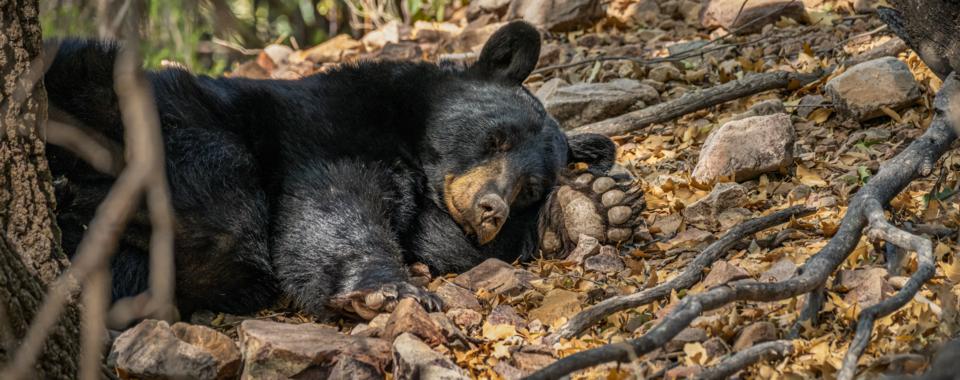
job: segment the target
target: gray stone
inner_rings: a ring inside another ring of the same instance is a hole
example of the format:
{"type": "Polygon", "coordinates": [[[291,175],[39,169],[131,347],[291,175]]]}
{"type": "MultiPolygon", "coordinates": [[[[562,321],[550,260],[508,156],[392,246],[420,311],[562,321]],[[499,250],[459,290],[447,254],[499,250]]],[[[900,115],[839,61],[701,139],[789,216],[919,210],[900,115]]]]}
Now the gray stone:
{"type": "Polygon", "coordinates": [[[913,104],[920,96],[920,89],[913,75],[905,63],[893,57],[886,57],[859,64],[848,69],[843,73],[832,79],[824,87],[831,98],[836,109],[843,115],[859,120],[865,120],[885,115],[881,107],[896,109],[913,104]]]}
{"type": "Polygon", "coordinates": [[[738,352],[742,350],[753,346],[759,343],[775,340],[777,339],[778,329],[772,322],[761,321],[763,322],[756,322],[744,328],[743,329],[733,345],[733,351],[738,352]]]}
{"type": "Polygon", "coordinates": [[[522,19],[540,28],[557,32],[568,31],[591,23],[604,14],[599,0],[515,0],[510,2],[506,15],[507,20],[522,19]]]}
{"type": "Polygon", "coordinates": [[[144,320],[134,327],[124,332],[113,343],[107,361],[108,365],[128,377],[151,379],[172,379],[185,378],[208,379],[223,379],[237,376],[238,365],[231,366],[231,373],[219,373],[221,368],[226,369],[208,348],[186,342],[178,337],[167,322],[155,320],[144,320]]]}
{"type": "Polygon", "coordinates": [[[584,263],[584,270],[604,273],[617,273],[625,269],[624,261],[616,254],[616,249],[611,246],[605,246],[604,248],[609,247],[614,249],[602,249],[600,254],[587,258],[584,263]]]}
{"type": "Polygon", "coordinates": [[[687,343],[700,343],[706,341],[708,338],[706,331],[700,328],[689,327],[682,330],[664,346],[664,350],[669,353],[682,350],[687,343]]]}
{"type": "Polygon", "coordinates": [[[581,83],[568,86],[560,86],[561,82],[550,80],[536,93],[549,113],[566,129],[576,128],[583,125],[619,115],[633,109],[641,108],[659,101],[659,95],[655,89],[636,80],[628,79],[617,79],[610,82],[602,83],[581,83]]]}
{"type": "Polygon", "coordinates": [[[444,303],[444,307],[448,309],[464,308],[478,311],[481,310],[481,306],[477,298],[473,292],[468,289],[452,283],[446,282],[435,291],[435,293],[444,303]]]}
{"type": "Polygon", "coordinates": [[[709,28],[721,27],[732,32],[738,29],[740,33],[752,33],[760,30],[766,25],[776,22],[782,17],[791,18],[803,22],[809,19],[803,3],[793,0],[752,0],[745,2],[741,0],[704,0],[703,6],[700,13],[700,21],[703,26],[709,28]]]}
{"type": "Polygon", "coordinates": [[[408,380],[431,379],[443,380],[454,379],[469,379],[467,373],[445,357],[434,351],[426,344],[413,335],[405,333],[397,337],[393,343],[394,368],[393,373],[394,378],[398,380],[408,380]]]}
{"type": "Polygon", "coordinates": [[[702,283],[703,286],[708,289],[715,286],[724,284],[733,281],[750,278],[749,273],[743,269],[739,267],[722,260],[716,262],[711,266],[710,271],[702,283]]]}
{"type": "Polygon", "coordinates": [[[536,277],[533,274],[525,270],[515,268],[509,264],[497,259],[488,259],[479,265],[453,279],[454,284],[467,288],[474,292],[482,288],[497,294],[516,295],[523,291],[531,288],[530,281],[536,277]]]}
{"type": "Polygon", "coordinates": [[[699,158],[691,177],[700,184],[710,184],[725,176],[733,175],[737,182],[748,180],[767,172],[774,172],[793,164],[793,147],[795,140],[795,131],[789,116],[784,113],[766,116],[757,116],[729,122],[712,132],[707,138],[701,150],[699,158]]]}
{"type": "Polygon", "coordinates": [[[355,360],[375,369],[382,376],[390,363],[391,357],[390,343],[382,339],[343,335],[334,328],[316,324],[288,324],[257,320],[245,320],[238,330],[242,354],[244,361],[242,379],[282,378],[325,378],[336,371],[334,367],[342,360],[355,360]]]}
{"type": "Polygon", "coordinates": [[[747,196],[748,192],[744,186],[736,183],[720,183],[715,185],[712,191],[705,197],[695,202],[683,210],[683,215],[686,222],[693,224],[714,227],[719,223],[719,214],[728,209],[743,206],[748,200],[747,196]]]}

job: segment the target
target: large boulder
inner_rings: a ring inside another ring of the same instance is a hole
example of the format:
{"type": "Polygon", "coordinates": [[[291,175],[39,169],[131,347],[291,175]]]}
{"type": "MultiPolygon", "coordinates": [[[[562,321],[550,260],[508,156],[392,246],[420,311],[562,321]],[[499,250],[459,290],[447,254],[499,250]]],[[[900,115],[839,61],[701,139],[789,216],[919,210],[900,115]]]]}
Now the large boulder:
{"type": "Polygon", "coordinates": [[[789,116],[784,113],[764,116],[757,116],[728,122],[710,134],[702,147],[698,161],[692,173],[692,179],[701,184],[710,184],[725,176],[733,176],[737,182],[751,179],[767,172],[774,172],[793,164],[793,148],[795,140],[795,131],[789,116]]]}
{"type": "Polygon", "coordinates": [[[885,115],[883,108],[895,109],[910,105],[920,98],[920,88],[909,68],[905,63],[893,57],[885,57],[855,65],[829,81],[825,87],[832,100],[835,107],[841,114],[859,120],[865,120],[885,115]]]}
{"type": "Polygon", "coordinates": [[[542,29],[558,32],[567,31],[592,23],[596,19],[604,14],[599,0],[512,0],[506,13],[506,19],[522,19],[542,29]]]}
{"type": "Polygon", "coordinates": [[[544,85],[537,93],[547,110],[561,125],[565,129],[570,129],[619,115],[633,109],[637,109],[659,102],[659,94],[654,88],[636,80],[628,79],[618,79],[605,83],[581,83],[567,86],[555,85],[559,83],[557,79],[544,85]]]}
{"type": "Polygon", "coordinates": [[[316,324],[288,324],[256,320],[245,320],[238,330],[244,362],[242,379],[313,378],[327,378],[336,373],[348,373],[374,375],[382,377],[391,360],[391,348],[390,343],[382,339],[345,335],[333,328],[316,324]]]}

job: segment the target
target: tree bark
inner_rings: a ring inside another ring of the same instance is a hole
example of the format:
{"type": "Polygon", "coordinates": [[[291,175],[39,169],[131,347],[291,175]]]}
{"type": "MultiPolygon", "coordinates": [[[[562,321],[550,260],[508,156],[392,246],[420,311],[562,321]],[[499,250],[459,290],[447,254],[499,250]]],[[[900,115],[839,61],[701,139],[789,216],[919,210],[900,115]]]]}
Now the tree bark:
{"type": "MultiPolygon", "coordinates": [[[[55,200],[51,176],[47,165],[42,131],[46,118],[46,94],[41,80],[43,68],[41,56],[42,42],[37,0],[0,0],[0,77],[4,78],[0,91],[0,342],[0,362],[8,362],[25,334],[43,299],[47,286],[70,265],[61,248],[54,214],[55,200]]],[[[44,347],[43,358],[35,365],[37,378],[76,378],[79,346],[79,310],[72,301],[44,347]]]]}

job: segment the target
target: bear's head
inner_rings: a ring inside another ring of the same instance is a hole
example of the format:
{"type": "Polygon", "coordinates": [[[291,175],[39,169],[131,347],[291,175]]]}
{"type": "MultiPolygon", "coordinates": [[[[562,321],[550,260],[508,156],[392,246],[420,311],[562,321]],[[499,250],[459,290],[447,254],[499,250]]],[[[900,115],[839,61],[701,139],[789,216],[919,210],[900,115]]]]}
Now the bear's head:
{"type": "Polygon", "coordinates": [[[540,50],[540,35],[533,26],[517,20],[499,29],[485,44],[476,63],[456,73],[455,78],[444,82],[433,104],[436,108],[427,122],[427,143],[433,156],[427,171],[432,189],[454,220],[480,245],[491,242],[498,234],[510,216],[541,206],[545,198],[556,185],[561,171],[569,162],[584,162],[604,171],[612,165],[616,147],[606,136],[591,134],[566,136],[540,102],[522,84],[536,66],[540,50]]]}

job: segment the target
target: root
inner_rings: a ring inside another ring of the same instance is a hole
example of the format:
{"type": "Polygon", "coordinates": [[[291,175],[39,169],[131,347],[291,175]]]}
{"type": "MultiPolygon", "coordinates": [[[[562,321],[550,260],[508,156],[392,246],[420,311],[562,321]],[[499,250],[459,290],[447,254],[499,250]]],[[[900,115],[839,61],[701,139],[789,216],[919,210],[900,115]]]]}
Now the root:
{"type": "MultiPolygon", "coordinates": [[[[530,375],[527,379],[549,379],[562,377],[578,370],[613,361],[626,361],[647,353],[667,343],[704,311],[716,309],[737,301],[771,302],[785,299],[813,291],[824,285],[831,274],[838,268],[854,249],[859,241],[873,206],[886,204],[899,193],[913,180],[929,172],[928,168],[946,152],[957,137],[952,124],[955,119],[950,112],[950,104],[960,91],[960,81],[952,73],[944,83],[934,102],[936,115],[929,128],[903,151],[883,165],[880,170],[851,200],[837,232],[825,246],[799,269],[797,275],[785,281],[774,283],[759,283],[753,280],[743,280],[711,288],[705,292],[684,298],[676,307],[645,335],[627,342],[603,346],[570,355],[530,375]]],[[[923,278],[910,279],[918,288],[923,278]]],[[[893,303],[883,303],[883,308],[893,307],[893,303]]]]}
{"type": "Polygon", "coordinates": [[[886,221],[882,207],[876,199],[869,199],[865,205],[865,212],[869,222],[869,228],[868,235],[874,238],[880,239],[901,248],[917,251],[918,269],[909,279],[900,291],[892,297],[865,309],[860,313],[855,336],[844,358],[842,368],[838,375],[838,380],[852,380],[856,372],[857,362],[868,344],[874,322],[877,318],[890,314],[903,306],[917,294],[921,286],[933,276],[935,271],[935,265],[933,255],[933,246],[931,241],[899,229],[886,221]]]}
{"type": "Polygon", "coordinates": [[[695,377],[699,380],[714,380],[725,379],[743,369],[764,359],[775,357],[782,357],[790,355],[794,352],[794,346],[791,340],[778,340],[758,344],[739,352],[724,360],[716,366],[705,369],[695,377]]]}
{"type": "Polygon", "coordinates": [[[668,298],[673,290],[678,290],[692,287],[701,280],[703,271],[710,266],[737,243],[746,237],[769,228],[785,223],[794,218],[805,216],[813,213],[815,209],[796,206],[758,218],[747,221],[733,228],[721,238],[704,249],[681,274],[667,282],[634,294],[609,298],[578,313],[557,331],[560,336],[568,339],[578,336],[591,326],[601,321],[609,315],[616,312],[648,304],[658,300],[668,298]]]}

